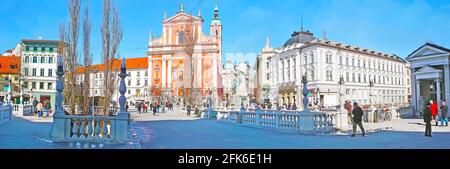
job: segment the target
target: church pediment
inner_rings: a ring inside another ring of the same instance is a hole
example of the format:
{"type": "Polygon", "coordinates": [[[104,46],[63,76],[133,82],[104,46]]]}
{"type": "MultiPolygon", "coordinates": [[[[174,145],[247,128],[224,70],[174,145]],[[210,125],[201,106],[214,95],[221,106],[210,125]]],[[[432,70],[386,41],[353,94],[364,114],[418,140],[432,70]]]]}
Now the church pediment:
{"type": "Polygon", "coordinates": [[[185,13],[178,13],[178,14],[172,17],[167,19],[166,21],[169,22],[180,22],[192,20],[193,21],[197,20],[201,20],[200,18],[190,15],[189,15],[185,13]]]}
{"type": "Polygon", "coordinates": [[[417,73],[433,73],[440,72],[440,70],[434,68],[429,66],[425,66],[420,69],[415,72],[417,73]]]}
{"type": "Polygon", "coordinates": [[[427,43],[416,50],[412,53],[406,58],[407,60],[409,59],[421,57],[431,56],[443,54],[450,54],[450,49],[445,48],[434,44],[428,43],[427,43]]]}

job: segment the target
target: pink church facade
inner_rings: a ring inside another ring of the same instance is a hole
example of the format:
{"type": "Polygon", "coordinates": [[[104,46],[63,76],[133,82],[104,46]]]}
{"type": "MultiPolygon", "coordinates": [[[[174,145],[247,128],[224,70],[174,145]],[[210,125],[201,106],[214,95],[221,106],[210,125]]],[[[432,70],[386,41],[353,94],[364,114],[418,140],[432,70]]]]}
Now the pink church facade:
{"type": "Polygon", "coordinates": [[[150,33],[147,56],[148,58],[148,70],[150,77],[149,88],[153,97],[158,97],[165,93],[176,98],[188,94],[186,89],[193,88],[202,92],[202,96],[211,96],[217,101],[222,95],[222,25],[219,16],[219,11],[217,7],[214,10],[214,16],[209,27],[209,35],[203,33],[203,19],[200,10],[197,17],[184,12],[184,7],[180,6],[179,10],[176,15],[169,18],[165,14],[162,27],[162,35],[156,38],[150,33]]]}

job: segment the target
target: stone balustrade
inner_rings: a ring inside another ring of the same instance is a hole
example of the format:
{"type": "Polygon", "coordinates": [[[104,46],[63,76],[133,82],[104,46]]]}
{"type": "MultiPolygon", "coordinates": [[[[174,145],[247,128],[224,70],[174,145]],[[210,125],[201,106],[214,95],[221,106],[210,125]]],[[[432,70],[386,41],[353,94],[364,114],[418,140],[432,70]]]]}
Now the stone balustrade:
{"type": "Polygon", "coordinates": [[[94,116],[90,115],[86,116],[72,115],[66,115],[62,118],[56,117],[55,118],[60,120],[64,120],[65,128],[64,135],[62,138],[54,139],[54,141],[66,141],[70,142],[77,141],[101,142],[105,141],[114,142],[124,142],[123,138],[118,137],[119,132],[123,132],[116,126],[120,123],[128,123],[128,118],[123,118],[116,116],[94,116]]]}
{"type": "Polygon", "coordinates": [[[233,110],[223,110],[209,109],[205,114],[204,118],[211,119],[215,116],[217,120],[221,120],[232,121],[244,125],[260,126],[265,127],[296,131],[328,132],[337,129],[341,129],[345,128],[344,124],[347,124],[347,119],[342,118],[348,115],[344,113],[332,112],[308,112],[288,110],[257,110],[253,109],[247,110],[244,109],[239,111],[233,110]]]}
{"type": "Polygon", "coordinates": [[[33,114],[32,109],[32,105],[24,104],[13,104],[12,107],[13,107],[12,111],[13,109],[13,114],[17,116],[32,116],[33,114]]]}
{"type": "Polygon", "coordinates": [[[11,105],[1,105],[0,103],[0,124],[1,122],[10,121],[12,118],[12,114],[13,106],[11,105]]]}

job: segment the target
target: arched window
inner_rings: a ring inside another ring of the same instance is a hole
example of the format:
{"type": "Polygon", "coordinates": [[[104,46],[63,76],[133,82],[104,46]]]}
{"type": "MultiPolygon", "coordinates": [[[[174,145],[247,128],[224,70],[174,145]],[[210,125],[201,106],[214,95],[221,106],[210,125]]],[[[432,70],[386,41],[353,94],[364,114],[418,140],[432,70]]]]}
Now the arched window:
{"type": "Polygon", "coordinates": [[[184,44],[185,39],[185,35],[184,32],[180,32],[179,35],[179,44],[184,44]]]}

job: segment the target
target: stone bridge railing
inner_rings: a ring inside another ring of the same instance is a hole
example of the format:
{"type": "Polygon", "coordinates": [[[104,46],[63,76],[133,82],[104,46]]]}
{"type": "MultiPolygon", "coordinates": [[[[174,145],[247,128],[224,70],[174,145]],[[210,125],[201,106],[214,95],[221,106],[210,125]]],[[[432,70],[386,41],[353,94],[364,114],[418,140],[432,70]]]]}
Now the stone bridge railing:
{"type": "Polygon", "coordinates": [[[120,134],[122,134],[118,132],[124,132],[117,129],[118,124],[128,124],[128,118],[124,118],[116,116],[90,116],[66,115],[62,118],[54,117],[56,119],[63,120],[65,124],[64,131],[65,129],[63,138],[58,139],[64,141],[89,141],[93,142],[98,141],[98,142],[103,141],[117,142],[121,142],[120,134]]]}
{"type": "MultiPolygon", "coordinates": [[[[123,59],[120,73],[119,75],[121,79],[119,89],[120,95],[119,99],[120,109],[118,113],[112,113],[108,116],[107,112],[103,112],[99,115],[81,115],[76,113],[80,111],[77,107],[74,115],[65,114],[64,106],[62,105],[63,99],[62,93],[64,86],[62,77],[64,73],[63,72],[62,57],[58,57],[58,72],[57,70],[58,79],[56,89],[57,89],[56,106],[56,111],[53,117],[53,125],[51,133],[52,140],[56,142],[76,142],[80,141],[93,142],[101,142],[106,141],[112,143],[125,143],[128,139],[129,123],[130,117],[125,107],[126,99],[124,95],[126,91],[125,78],[126,76],[125,59],[123,59]]],[[[94,106],[94,111],[103,111],[102,109],[96,108],[94,106]]],[[[88,113],[80,113],[83,114],[90,114],[88,113]]]]}
{"type": "Polygon", "coordinates": [[[244,125],[249,125],[266,127],[273,128],[296,131],[326,132],[333,131],[337,129],[345,129],[347,124],[347,113],[329,112],[312,112],[281,110],[257,110],[253,109],[247,110],[243,109],[238,111],[236,110],[222,110],[208,109],[204,114],[204,118],[231,121],[244,125]]]}
{"type": "Polygon", "coordinates": [[[0,104],[0,123],[3,122],[8,121],[12,119],[12,113],[13,107],[10,105],[4,105],[0,104]]]}

